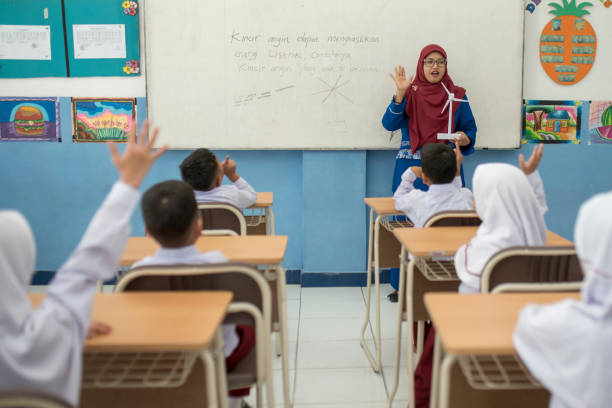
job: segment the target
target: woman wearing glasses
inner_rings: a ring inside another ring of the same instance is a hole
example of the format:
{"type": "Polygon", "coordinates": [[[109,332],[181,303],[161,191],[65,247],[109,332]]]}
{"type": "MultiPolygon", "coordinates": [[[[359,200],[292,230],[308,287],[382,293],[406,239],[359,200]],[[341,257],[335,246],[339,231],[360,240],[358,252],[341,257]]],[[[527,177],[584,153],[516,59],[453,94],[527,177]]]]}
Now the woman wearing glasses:
{"type": "MultiPolygon", "coordinates": [[[[447,140],[437,140],[437,133],[448,133],[448,109],[442,111],[449,97],[442,84],[458,99],[467,100],[465,89],[455,85],[447,72],[447,54],[439,45],[431,44],[422,49],[416,68],[416,79],[412,74],[407,80],[404,67],[398,66],[390,76],[396,84],[397,90],[382,119],[382,126],[389,131],[396,131],[401,129],[402,137],[400,150],[397,155],[392,187],[393,193],[400,184],[402,175],[410,166],[421,166],[421,147],[427,143],[447,143],[447,140]]],[[[464,156],[471,154],[474,150],[477,127],[468,102],[454,102],[453,109],[452,132],[459,133],[458,143],[464,156]]],[[[391,284],[397,290],[399,282],[399,270],[394,268],[391,272],[391,284]]],[[[429,188],[418,178],[413,186],[423,191],[429,188]]],[[[397,301],[397,291],[388,296],[392,302],[397,301]]],[[[461,173],[463,182],[463,171],[461,173]]]]}

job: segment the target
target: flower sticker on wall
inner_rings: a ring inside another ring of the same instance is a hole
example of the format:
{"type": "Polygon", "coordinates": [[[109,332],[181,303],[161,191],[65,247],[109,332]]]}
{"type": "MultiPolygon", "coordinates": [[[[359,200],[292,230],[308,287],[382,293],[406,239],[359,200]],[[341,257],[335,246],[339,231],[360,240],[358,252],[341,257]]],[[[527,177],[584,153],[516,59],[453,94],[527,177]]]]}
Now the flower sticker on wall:
{"type": "Polygon", "coordinates": [[[128,75],[137,74],[139,73],[139,64],[137,60],[134,59],[126,61],[126,65],[123,67],[123,71],[128,75]]]}
{"type": "Polygon", "coordinates": [[[138,3],[135,1],[123,1],[122,3],[123,13],[126,15],[135,16],[137,13],[138,3]]]}

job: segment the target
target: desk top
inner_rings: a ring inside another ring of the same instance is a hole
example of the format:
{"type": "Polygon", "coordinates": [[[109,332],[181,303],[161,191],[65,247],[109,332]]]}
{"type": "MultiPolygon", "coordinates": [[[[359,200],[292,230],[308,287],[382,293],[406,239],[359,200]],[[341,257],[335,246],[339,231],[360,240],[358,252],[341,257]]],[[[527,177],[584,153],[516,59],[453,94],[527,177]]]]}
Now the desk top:
{"type": "Polygon", "coordinates": [[[250,207],[248,208],[264,208],[271,207],[273,204],[273,192],[258,192],[256,202],[250,207]]]}
{"type": "MultiPolygon", "coordinates": [[[[112,332],[87,341],[85,345],[85,352],[189,351],[205,349],[209,347],[216,330],[223,320],[233,295],[230,291],[190,291],[188,292],[133,292],[97,294],[94,300],[92,312],[92,320],[102,321],[112,326],[112,332]]],[[[32,304],[36,307],[41,303],[45,294],[29,294],[32,304]]]]}
{"type": "Polygon", "coordinates": [[[395,209],[395,205],[393,197],[371,197],[369,198],[363,198],[366,205],[372,208],[377,214],[382,215],[402,214],[402,212],[395,209]]]}
{"type": "MultiPolygon", "coordinates": [[[[254,235],[250,236],[206,236],[200,237],[195,246],[202,252],[206,252],[214,250],[220,250],[231,262],[240,262],[257,265],[274,265],[279,264],[283,261],[289,237],[276,235],[272,236],[268,235],[254,235]]],[[[151,237],[130,237],[120,261],[121,266],[129,266],[147,256],[151,256],[159,249],[159,245],[151,237]]]]}
{"type": "Polygon", "coordinates": [[[512,335],[521,309],[528,303],[546,304],[556,302],[566,298],[580,299],[580,293],[523,293],[501,294],[479,294],[469,295],[453,293],[426,293],[425,298],[425,303],[438,334],[446,351],[455,355],[514,354],[515,350],[512,341],[512,335]]]}
{"type": "MultiPolygon", "coordinates": [[[[419,228],[396,228],[393,232],[395,236],[401,244],[405,246],[409,253],[414,256],[429,256],[433,253],[440,256],[449,256],[454,255],[459,248],[464,244],[470,241],[476,234],[477,226],[462,226],[458,227],[441,227],[419,228]]],[[[572,242],[548,230],[546,246],[564,246],[573,247],[572,242]]]]}

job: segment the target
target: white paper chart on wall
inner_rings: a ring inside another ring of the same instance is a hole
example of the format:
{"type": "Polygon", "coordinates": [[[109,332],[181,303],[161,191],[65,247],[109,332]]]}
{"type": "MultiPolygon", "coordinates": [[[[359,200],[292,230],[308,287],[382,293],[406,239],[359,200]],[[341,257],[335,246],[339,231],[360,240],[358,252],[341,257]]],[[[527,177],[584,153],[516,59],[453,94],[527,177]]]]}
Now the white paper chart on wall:
{"type": "Polygon", "coordinates": [[[399,64],[414,72],[421,47],[437,42],[447,50],[449,61],[448,69],[456,84],[465,87],[479,128],[477,147],[514,148],[519,146],[521,121],[522,60],[524,6],[522,1],[444,0],[435,1],[365,0],[342,1],[338,0],[285,1],[259,0],[184,0],[170,7],[164,2],[148,1],[145,8],[148,112],[150,118],[163,129],[160,142],[175,148],[256,149],[393,149],[399,146],[399,131],[393,136],[381,126],[381,118],[396,88],[388,74],[399,64]]]}

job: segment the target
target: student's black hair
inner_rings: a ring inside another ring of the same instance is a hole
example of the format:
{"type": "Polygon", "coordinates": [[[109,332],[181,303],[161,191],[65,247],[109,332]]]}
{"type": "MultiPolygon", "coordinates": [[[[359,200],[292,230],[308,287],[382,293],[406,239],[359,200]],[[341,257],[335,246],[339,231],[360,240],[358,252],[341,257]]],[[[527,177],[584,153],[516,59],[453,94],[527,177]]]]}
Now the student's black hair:
{"type": "Polygon", "coordinates": [[[182,179],[196,190],[207,191],[214,187],[214,182],[220,171],[216,156],[208,149],[202,148],[196,150],[186,157],[181,164],[180,168],[182,179]]]}
{"type": "Polygon", "coordinates": [[[169,180],[155,185],[148,189],[144,194],[141,201],[141,207],[144,220],[147,230],[159,243],[162,247],[175,248],[187,245],[190,236],[192,232],[191,228],[195,219],[199,214],[193,188],[187,183],[177,180],[169,180]]]}
{"type": "Polygon", "coordinates": [[[440,143],[429,143],[424,145],[421,152],[422,168],[423,173],[430,179],[433,184],[444,184],[451,183],[456,175],[457,166],[456,161],[456,155],[453,149],[448,145],[440,143]]]}

